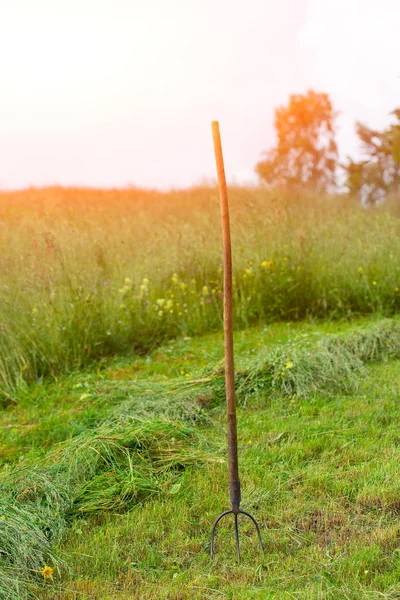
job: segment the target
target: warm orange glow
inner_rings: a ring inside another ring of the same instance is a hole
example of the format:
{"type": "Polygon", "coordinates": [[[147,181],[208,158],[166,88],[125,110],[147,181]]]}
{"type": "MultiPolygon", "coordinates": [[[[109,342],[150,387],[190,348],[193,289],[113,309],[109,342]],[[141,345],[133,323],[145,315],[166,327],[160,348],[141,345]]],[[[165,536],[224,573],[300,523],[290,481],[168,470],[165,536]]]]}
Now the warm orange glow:
{"type": "Polygon", "coordinates": [[[339,149],[342,154],[355,152],[357,143],[353,128],[355,118],[377,127],[384,126],[387,114],[396,104],[400,93],[397,60],[400,50],[400,39],[395,28],[400,19],[400,5],[397,0],[365,0],[362,12],[358,3],[344,0],[286,0],[282,3],[251,0],[247,3],[207,0],[196,2],[153,0],[146,2],[119,0],[115,3],[90,0],[36,0],[3,1],[0,10],[1,105],[0,110],[0,187],[59,184],[68,185],[119,186],[130,184],[149,187],[183,186],[215,176],[209,133],[209,122],[216,117],[221,122],[226,148],[227,181],[255,180],[253,168],[263,150],[274,143],[273,109],[293,93],[301,93],[310,88],[326,91],[341,114],[339,121],[339,149]]]}

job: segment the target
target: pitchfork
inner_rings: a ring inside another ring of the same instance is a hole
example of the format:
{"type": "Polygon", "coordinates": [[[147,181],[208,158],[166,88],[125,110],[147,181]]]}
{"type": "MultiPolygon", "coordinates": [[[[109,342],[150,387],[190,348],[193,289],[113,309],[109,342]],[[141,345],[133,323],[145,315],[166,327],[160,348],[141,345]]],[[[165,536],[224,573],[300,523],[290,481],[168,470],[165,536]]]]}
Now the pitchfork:
{"type": "Polygon", "coordinates": [[[240,553],[238,519],[239,514],[246,516],[252,521],[256,529],[261,552],[264,553],[259,525],[253,516],[240,508],[241,496],[238,466],[237,427],[234,376],[233,328],[232,313],[233,306],[232,293],[232,264],[229,207],[221,141],[218,121],[212,121],[212,131],[218,179],[221,211],[223,248],[224,276],[224,338],[225,360],[226,401],[227,411],[228,463],[228,468],[231,509],[220,514],[213,524],[211,535],[210,560],[213,560],[215,532],[216,526],[223,517],[233,513],[237,554],[239,562],[241,557],[240,553]]]}

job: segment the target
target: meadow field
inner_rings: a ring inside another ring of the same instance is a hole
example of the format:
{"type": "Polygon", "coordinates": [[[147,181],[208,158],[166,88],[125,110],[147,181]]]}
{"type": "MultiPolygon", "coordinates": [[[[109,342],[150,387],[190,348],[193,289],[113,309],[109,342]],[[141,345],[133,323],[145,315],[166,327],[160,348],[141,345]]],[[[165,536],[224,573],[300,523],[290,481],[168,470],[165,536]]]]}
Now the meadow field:
{"type": "MultiPolygon", "coordinates": [[[[106,356],[133,351],[142,353],[173,337],[201,335],[222,328],[222,258],[218,194],[214,188],[200,188],[163,194],[136,190],[108,191],[55,188],[0,194],[0,395],[5,403],[13,400],[15,392],[26,383],[78,369],[106,356]]],[[[240,329],[259,323],[309,318],[332,319],[373,313],[394,314],[400,306],[399,221],[394,212],[362,209],[346,197],[324,197],[279,195],[262,190],[230,189],[234,262],[235,326],[240,329]]]]}
{"type": "Polygon", "coordinates": [[[150,599],[183,600],[208,598],[255,599],[350,599],[399,598],[400,492],[398,418],[400,339],[400,224],[396,202],[368,211],[347,197],[291,196],[259,189],[230,188],[234,273],[234,314],[239,414],[239,446],[243,483],[243,505],[259,518],[266,553],[260,556],[251,528],[242,526],[243,561],[236,564],[232,529],[225,525],[218,533],[215,562],[209,564],[209,533],[214,518],[228,506],[225,439],[222,316],[222,261],[218,192],[212,187],[164,193],[138,190],[36,189],[0,194],[0,598],[6,600],[150,599]]]}

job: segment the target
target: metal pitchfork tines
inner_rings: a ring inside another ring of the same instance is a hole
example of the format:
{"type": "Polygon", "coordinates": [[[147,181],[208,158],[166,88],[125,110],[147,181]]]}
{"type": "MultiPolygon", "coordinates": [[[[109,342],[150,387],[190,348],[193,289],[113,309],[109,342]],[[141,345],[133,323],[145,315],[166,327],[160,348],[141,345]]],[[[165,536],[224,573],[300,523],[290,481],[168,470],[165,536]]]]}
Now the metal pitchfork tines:
{"type": "Polygon", "coordinates": [[[230,226],[228,198],[219,126],[218,121],[213,121],[212,130],[219,188],[221,211],[223,247],[224,275],[224,335],[227,420],[228,452],[228,467],[231,509],[224,512],[216,519],[213,525],[211,534],[210,561],[213,557],[215,533],[216,526],[223,517],[233,514],[234,518],[235,536],[238,559],[240,562],[240,554],[238,520],[238,515],[243,515],[249,518],[255,526],[261,551],[264,554],[259,525],[252,515],[240,509],[241,495],[238,468],[237,427],[236,416],[236,406],[234,376],[233,327],[232,272],[232,264],[230,226]]]}

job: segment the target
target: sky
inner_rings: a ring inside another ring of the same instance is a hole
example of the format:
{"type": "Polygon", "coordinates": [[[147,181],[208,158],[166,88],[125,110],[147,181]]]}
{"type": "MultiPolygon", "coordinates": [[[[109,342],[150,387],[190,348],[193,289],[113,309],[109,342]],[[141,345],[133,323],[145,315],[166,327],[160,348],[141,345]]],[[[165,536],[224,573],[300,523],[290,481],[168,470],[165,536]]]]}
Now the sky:
{"type": "Polygon", "coordinates": [[[400,38],[396,30],[400,21],[399,0],[159,0],[0,0],[0,190],[49,185],[112,187],[134,186],[167,189],[216,180],[210,122],[219,119],[228,181],[255,184],[254,166],[264,152],[274,145],[274,108],[287,102],[290,93],[303,93],[310,89],[329,93],[339,114],[337,121],[338,140],[341,157],[360,155],[353,123],[358,119],[373,127],[382,128],[389,124],[389,112],[400,105],[400,38]]]}

